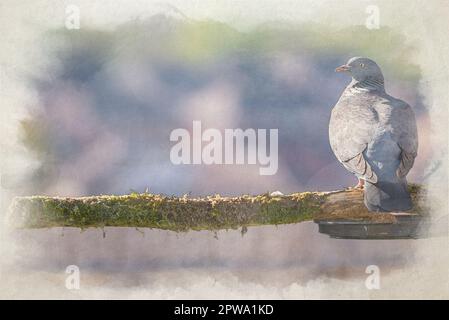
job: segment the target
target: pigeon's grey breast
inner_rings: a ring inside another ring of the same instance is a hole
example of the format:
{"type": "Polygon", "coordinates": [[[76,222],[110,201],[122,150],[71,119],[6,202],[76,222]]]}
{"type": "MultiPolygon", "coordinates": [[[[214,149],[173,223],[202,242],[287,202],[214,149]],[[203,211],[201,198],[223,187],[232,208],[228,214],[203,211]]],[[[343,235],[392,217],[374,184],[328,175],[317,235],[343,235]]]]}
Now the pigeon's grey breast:
{"type": "Polygon", "coordinates": [[[361,93],[355,90],[350,89],[344,91],[336,105],[332,111],[329,128],[329,134],[331,147],[337,158],[345,167],[348,170],[356,175],[374,183],[377,181],[377,177],[364,157],[363,153],[367,147],[367,145],[371,142],[378,127],[379,119],[376,110],[372,107],[376,99],[372,95],[361,93]]]}

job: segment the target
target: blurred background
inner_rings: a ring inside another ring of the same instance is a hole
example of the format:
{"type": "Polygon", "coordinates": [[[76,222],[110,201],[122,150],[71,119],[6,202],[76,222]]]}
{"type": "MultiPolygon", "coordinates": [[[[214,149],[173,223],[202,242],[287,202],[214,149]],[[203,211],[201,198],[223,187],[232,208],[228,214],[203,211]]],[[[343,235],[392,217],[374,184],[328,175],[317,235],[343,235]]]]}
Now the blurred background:
{"type": "Polygon", "coordinates": [[[307,190],[332,190],[355,184],[355,178],[336,161],[328,143],[328,125],[331,109],[350,80],[347,75],[335,74],[334,69],[353,56],[367,56],[377,61],[385,72],[387,92],[406,101],[413,106],[418,119],[421,143],[417,164],[409,176],[412,181],[421,182],[423,165],[430,156],[431,150],[426,149],[428,122],[426,111],[417,89],[420,77],[419,67],[408,62],[414,50],[400,35],[385,27],[378,30],[369,30],[362,25],[338,30],[315,24],[266,23],[244,33],[225,24],[211,20],[202,21],[190,19],[173,9],[142,20],[133,20],[108,31],[83,28],[74,32],[65,28],[48,31],[42,45],[48,49],[48,63],[45,72],[29,79],[38,94],[35,103],[29,106],[29,114],[21,121],[20,140],[37,161],[30,165],[25,183],[6,179],[6,185],[20,185],[21,194],[80,195],[112,193],[119,194],[147,189],[156,193],[201,195],[215,193],[230,195],[278,190],[285,193],[307,190]],[[275,176],[259,176],[258,165],[172,165],[168,154],[174,143],[169,141],[170,132],[177,128],[192,129],[192,120],[201,120],[203,128],[268,128],[279,128],[279,170],[275,176]]]}
{"type": "MultiPolygon", "coordinates": [[[[12,196],[36,194],[71,196],[108,193],[123,194],[132,190],[181,195],[260,193],[279,190],[285,193],[307,190],[331,190],[353,185],[357,181],[335,159],[328,142],[328,123],[331,110],[350,79],[333,70],[353,56],[367,56],[377,61],[384,70],[387,92],[408,102],[416,112],[420,139],[419,155],[408,180],[422,183],[428,164],[447,163],[447,100],[446,33],[443,2],[375,1],[380,7],[381,29],[369,30],[364,26],[367,15],[365,8],[374,1],[324,0],[280,1],[172,1],[181,11],[170,5],[150,11],[153,1],[98,0],[42,1],[19,1],[1,6],[2,47],[0,51],[2,111],[0,126],[1,209],[3,219],[12,196]],[[191,130],[192,120],[201,120],[204,128],[279,128],[279,170],[275,176],[259,176],[259,165],[171,165],[169,133],[178,127],[191,130]],[[66,4],[78,4],[81,12],[81,30],[65,30],[66,4]]],[[[137,231],[133,228],[105,228],[106,238],[100,229],[81,230],[69,228],[1,231],[0,297],[95,297],[279,298],[342,297],[447,297],[447,238],[389,241],[356,241],[331,239],[319,233],[313,221],[293,225],[253,227],[242,237],[240,230],[178,233],[148,229],[137,231]],[[379,265],[382,271],[382,291],[365,290],[366,265],[379,265]],[[71,291],[65,288],[66,267],[71,264],[79,265],[81,272],[81,291],[71,291]]],[[[441,166],[426,182],[431,188],[432,215],[447,214],[447,170],[441,166]]]]}

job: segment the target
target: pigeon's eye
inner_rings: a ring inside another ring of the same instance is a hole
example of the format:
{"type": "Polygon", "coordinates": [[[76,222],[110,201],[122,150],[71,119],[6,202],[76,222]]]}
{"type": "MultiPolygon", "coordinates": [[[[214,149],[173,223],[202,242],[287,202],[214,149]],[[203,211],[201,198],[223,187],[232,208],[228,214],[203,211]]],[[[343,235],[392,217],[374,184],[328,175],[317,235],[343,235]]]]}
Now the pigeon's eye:
{"type": "Polygon", "coordinates": [[[360,63],[360,66],[361,68],[365,68],[365,64],[364,63],[360,63]]]}

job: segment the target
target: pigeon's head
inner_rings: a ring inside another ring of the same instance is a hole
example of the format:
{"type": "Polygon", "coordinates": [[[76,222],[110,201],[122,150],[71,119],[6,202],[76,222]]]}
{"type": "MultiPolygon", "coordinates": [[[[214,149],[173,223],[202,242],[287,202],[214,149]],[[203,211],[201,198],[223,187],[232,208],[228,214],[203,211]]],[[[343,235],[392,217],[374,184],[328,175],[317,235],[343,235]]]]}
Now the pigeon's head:
{"type": "Polygon", "coordinates": [[[352,77],[352,78],[358,82],[372,81],[384,84],[383,83],[384,79],[381,69],[373,60],[367,58],[361,57],[353,57],[345,64],[335,69],[336,72],[348,72],[352,77]]]}

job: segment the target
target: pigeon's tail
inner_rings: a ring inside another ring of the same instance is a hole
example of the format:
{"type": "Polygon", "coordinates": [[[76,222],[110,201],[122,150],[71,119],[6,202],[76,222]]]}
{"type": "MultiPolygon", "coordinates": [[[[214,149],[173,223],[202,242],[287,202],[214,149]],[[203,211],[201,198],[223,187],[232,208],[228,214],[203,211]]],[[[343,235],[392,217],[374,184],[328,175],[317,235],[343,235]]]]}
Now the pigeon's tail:
{"type": "Polygon", "coordinates": [[[407,189],[407,184],[404,178],[404,181],[392,182],[379,181],[374,184],[367,181],[365,183],[364,198],[364,202],[369,211],[385,211],[389,212],[396,211],[403,211],[410,210],[412,207],[411,197],[407,189]]]}

